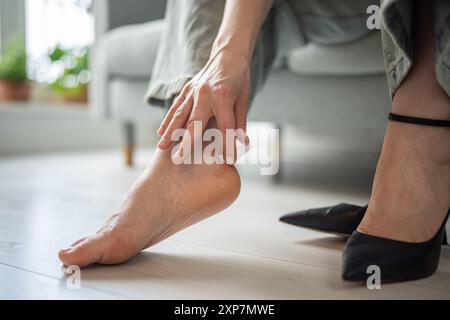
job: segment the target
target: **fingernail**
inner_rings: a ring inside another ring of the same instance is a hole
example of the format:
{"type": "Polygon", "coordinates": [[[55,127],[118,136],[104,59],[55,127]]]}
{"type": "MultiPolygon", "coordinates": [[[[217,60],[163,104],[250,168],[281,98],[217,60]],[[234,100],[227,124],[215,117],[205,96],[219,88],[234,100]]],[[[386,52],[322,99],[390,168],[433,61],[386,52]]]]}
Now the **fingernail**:
{"type": "Polygon", "coordinates": [[[249,137],[248,136],[247,134],[245,137],[245,145],[249,145],[250,141],[249,137]]]}
{"type": "Polygon", "coordinates": [[[67,247],[69,248],[62,249],[59,251],[66,252],[72,249],[72,247],[67,247]]]}
{"type": "Polygon", "coordinates": [[[157,131],[157,135],[160,136],[162,135],[162,127],[160,127],[157,131]]]}
{"type": "Polygon", "coordinates": [[[166,145],[167,141],[166,137],[162,136],[160,140],[157,145],[158,147],[162,147],[162,146],[166,145]]]}
{"type": "Polygon", "coordinates": [[[232,156],[227,156],[226,159],[226,163],[229,164],[234,164],[234,157],[232,156]]]}

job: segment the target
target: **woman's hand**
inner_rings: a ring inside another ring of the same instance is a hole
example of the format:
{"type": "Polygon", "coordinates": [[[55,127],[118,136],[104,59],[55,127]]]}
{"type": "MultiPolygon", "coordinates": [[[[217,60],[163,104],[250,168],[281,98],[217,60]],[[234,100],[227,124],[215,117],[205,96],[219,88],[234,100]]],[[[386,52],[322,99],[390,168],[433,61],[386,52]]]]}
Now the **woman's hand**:
{"type": "Polygon", "coordinates": [[[235,152],[226,152],[235,149],[235,139],[233,139],[232,146],[226,146],[226,129],[239,130],[237,136],[242,143],[248,144],[248,137],[244,134],[239,134],[241,128],[245,133],[246,127],[246,119],[250,90],[250,67],[257,36],[264,20],[272,6],[273,0],[226,0],[222,21],[217,35],[212,47],[210,58],[204,68],[188,82],[174,102],[163,121],[158,133],[162,138],[158,144],[159,149],[167,149],[172,145],[171,136],[174,130],[186,127],[186,131],[180,143],[180,148],[178,152],[183,151],[182,155],[178,153],[178,160],[184,159],[200,137],[194,137],[194,122],[200,121],[203,133],[209,120],[214,117],[222,133],[224,150],[222,154],[227,164],[233,164],[235,160],[235,152]]]}
{"type": "MultiPolygon", "coordinates": [[[[174,130],[182,128],[187,129],[180,143],[180,149],[185,153],[176,155],[182,159],[188,156],[194,145],[202,137],[194,137],[194,121],[200,121],[203,133],[209,120],[214,117],[222,134],[224,150],[223,157],[227,164],[233,164],[235,160],[235,138],[232,145],[226,145],[226,129],[242,129],[245,134],[250,90],[250,60],[239,53],[225,47],[216,51],[205,66],[192,80],[187,83],[170,108],[158,131],[161,138],[157,146],[161,149],[167,149],[172,145],[171,136],[174,130]]],[[[247,144],[249,139],[245,136],[237,135],[240,142],[247,144]]]]}

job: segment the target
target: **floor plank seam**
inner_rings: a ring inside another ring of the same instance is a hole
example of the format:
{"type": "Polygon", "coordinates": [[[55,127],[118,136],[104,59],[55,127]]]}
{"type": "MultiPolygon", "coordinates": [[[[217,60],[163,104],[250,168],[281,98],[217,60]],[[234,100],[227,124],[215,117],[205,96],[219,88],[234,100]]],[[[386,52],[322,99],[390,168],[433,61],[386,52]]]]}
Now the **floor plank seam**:
{"type": "MultiPolygon", "coordinates": [[[[326,268],[322,266],[314,264],[311,264],[300,262],[284,259],[267,256],[255,254],[233,250],[216,247],[194,243],[182,240],[168,239],[166,241],[176,242],[194,246],[202,247],[226,252],[230,252],[236,254],[245,255],[258,258],[274,261],[286,263],[296,264],[308,267],[312,267],[328,271],[339,271],[340,273],[340,270],[326,268]]],[[[339,268],[339,265],[326,265],[329,266],[338,266],[339,268]]]]}
{"type": "MultiPolygon", "coordinates": [[[[13,269],[19,270],[25,272],[40,276],[43,276],[60,282],[64,280],[65,279],[61,278],[48,274],[31,270],[25,268],[12,265],[2,262],[0,262],[0,265],[13,269]]],[[[116,297],[123,299],[127,298],[126,297],[118,295],[117,293],[113,292],[107,292],[109,291],[103,289],[97,288],[95,286],[83,284],[88,289],[100,292],[104,292],[116,297]]]]}

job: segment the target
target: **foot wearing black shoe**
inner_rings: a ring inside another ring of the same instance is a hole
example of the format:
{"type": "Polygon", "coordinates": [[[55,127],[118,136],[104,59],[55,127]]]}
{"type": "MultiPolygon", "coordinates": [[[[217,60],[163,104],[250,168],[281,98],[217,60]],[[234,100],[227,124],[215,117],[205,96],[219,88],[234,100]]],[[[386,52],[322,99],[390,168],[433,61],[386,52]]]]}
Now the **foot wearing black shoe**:
{"type": "Polygon", "coordinates": [[[343,253],[343,279],[363,282],[368,277],[367,269],[371,264],[380,267],[382,282],[390,282],[417,279],[430,275],[435,271],[439,263],[440,247],[444,237],[445,222],[449,211],[450,199],[450,121],[431,121],[393,116],[389,123],[375,177],[371,199],[365,215],[357,231],[349,239],[343,253]],[[421,124],[408,123],[411,119],[421,124]]]}
{"type": "MultiPolygon", "coordinates": [[[[279,220],[288,224],[321,232],[333,234],[343,237],[349,237],[357,228],[361,222],[366,212],[367,206],[362,206],[346,203],[340,203],[336,205],[327,207],[315,208],[292,212],[281,216],[279,220]]],[[[444,231],[443,245],[448,245],[447,236],[444,231]]]]}

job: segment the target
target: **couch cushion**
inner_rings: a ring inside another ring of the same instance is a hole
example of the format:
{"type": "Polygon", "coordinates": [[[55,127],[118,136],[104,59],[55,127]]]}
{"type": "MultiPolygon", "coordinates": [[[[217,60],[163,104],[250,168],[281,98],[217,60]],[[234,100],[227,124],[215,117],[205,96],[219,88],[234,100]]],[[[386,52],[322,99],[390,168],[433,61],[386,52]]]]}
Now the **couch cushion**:
{"type": "Polygon", "coordinates": [[[135,121],[141,120],[146,121],[153,121],[153,123],[160,123],[165,113],[165,109],[161,108],[151,107],[144,101],[143,97],[147,88],[148,81],[144,81],[135,79],[125,78],[117,78],[109,80],[109,106],[113,115],[117,119],[135,121]]]}
{"type": "Polygon", "coordinates": [[[106,60],[106,72],[111,76],[116,76],[129,78],[148,79],[155,61],[158,47],[164,24],[164,20],[158,20],[147,23],[132,25],[117,28],[107,33],[102,37],[97,45],[96,50],[97,54],[106,60]]]}
{"type": "Polygon", "coordinates": [[[382,53],[380,32],[372,32],[370,35],[354,42],[338,45],[322,45],[311,43],[299,48],[295,49],[288,54],[287,61],[288,69],[295,73],[307,75],[351,75],[378,74],[384,72],[383,57],[382,53]]]}

